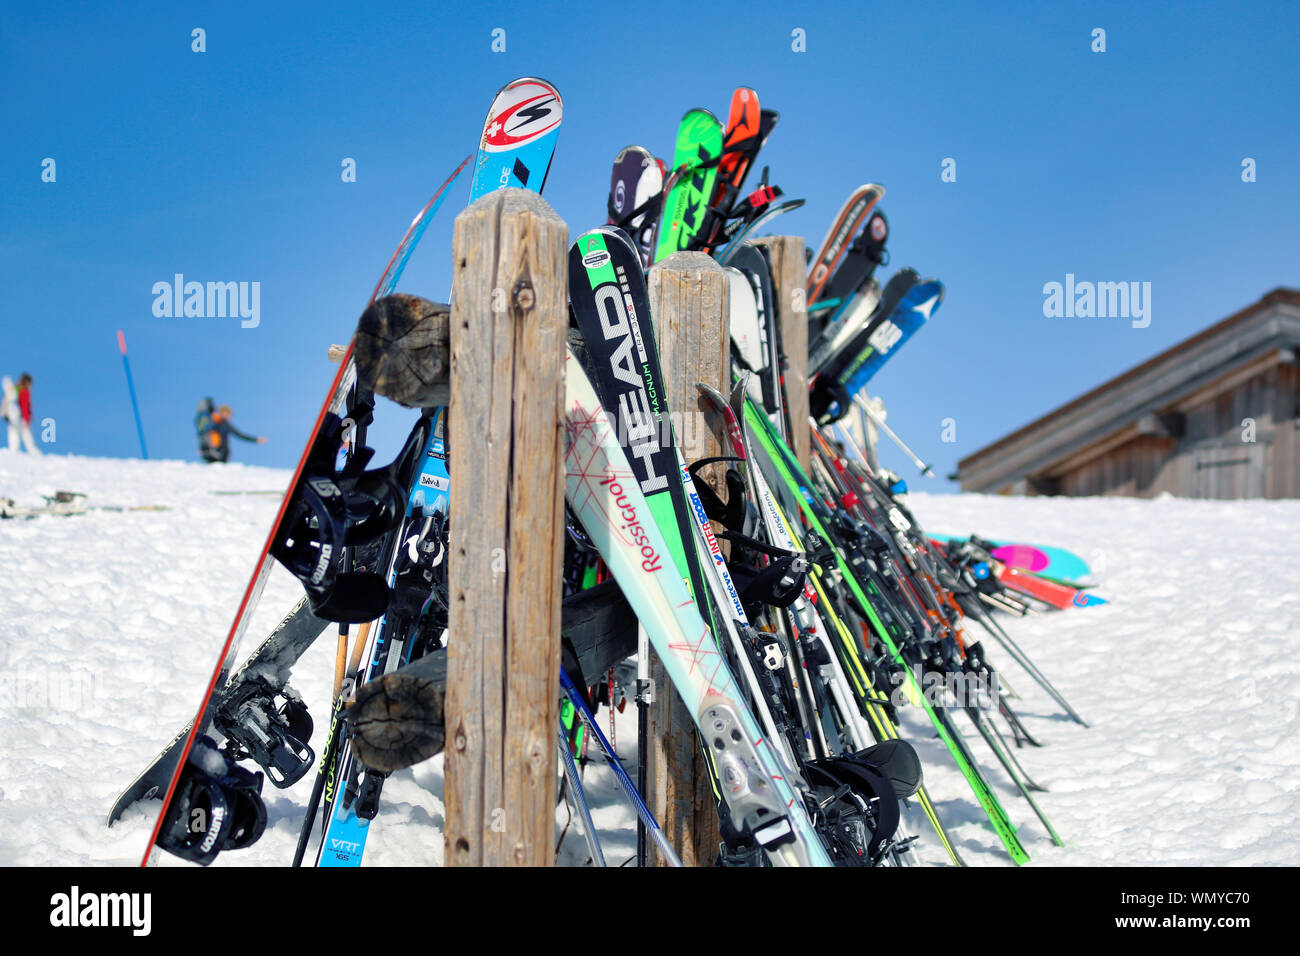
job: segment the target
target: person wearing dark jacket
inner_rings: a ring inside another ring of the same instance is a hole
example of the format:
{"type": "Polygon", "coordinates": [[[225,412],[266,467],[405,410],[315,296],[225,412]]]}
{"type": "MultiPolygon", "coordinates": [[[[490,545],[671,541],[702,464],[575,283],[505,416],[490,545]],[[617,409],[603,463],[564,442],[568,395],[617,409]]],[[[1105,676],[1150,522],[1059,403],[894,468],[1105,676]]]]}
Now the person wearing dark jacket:
{"type": "Polygon", "coordinates": [[[195,424],[200,443],[199,450],[201,457],[208,463],[229,461],[230,452],[230,436],[246,441],[266,444],[266,438],[243,433],[234,426],[232,420],[232,410],[228,404],[215,408],[211,398],[206,398],[200,404],[195,419],[195,424]]]}

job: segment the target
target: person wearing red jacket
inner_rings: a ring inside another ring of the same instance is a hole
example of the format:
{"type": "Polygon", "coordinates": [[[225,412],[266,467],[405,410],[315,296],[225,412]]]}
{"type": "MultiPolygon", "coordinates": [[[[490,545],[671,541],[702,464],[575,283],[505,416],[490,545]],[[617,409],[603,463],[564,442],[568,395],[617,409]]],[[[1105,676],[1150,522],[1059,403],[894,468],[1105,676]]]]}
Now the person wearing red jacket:
{"type": "Polygon", "coordinates": [[[8,424],[8,446],[11,451],[19,451],[21,442],[32,455],[41,455],[31,431],[32,409],[31,391],[32,379],[30,374],[24,373],[20,376],[16,389],[8,377],[4,378],[3,415],[8,424]]]}

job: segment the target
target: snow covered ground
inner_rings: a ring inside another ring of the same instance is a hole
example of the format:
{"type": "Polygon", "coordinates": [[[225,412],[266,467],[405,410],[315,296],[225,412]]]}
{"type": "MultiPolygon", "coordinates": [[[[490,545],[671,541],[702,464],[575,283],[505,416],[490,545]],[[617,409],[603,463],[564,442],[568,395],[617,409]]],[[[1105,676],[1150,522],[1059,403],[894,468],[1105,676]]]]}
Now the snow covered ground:
{"type": "MultiPolygon", "coordinates": [[[[1010,498],[913,494],[912,509],[928,530],[1061,545],[1089,559],[1107,606],[1004,620],[1004,626],[1093,726],[1077,727],[990,641],[990,656],[1022,698],[1016,706],[1045,747],[1018,752],[1028,772],[1051,790],[1037,799],[1068,846],[1057,849],[978,740],[971,741],[1037,865],[1300,865],[1300,659],[1293,642],[1300,629],[1300,502],[1010,498]]],[[[192,714],[279,500],[275,495],[218,495],[219,491],[280,491],[289,473],[252,467],[47,456],[37,460],[0,451],[0,495],[33,505],[60,488],[88,493],[91,506],[165,505],[166,511],[108,511],[0,523],[0,865],[128,865],[138,862],[159,804],[138,805],[110,830],[103,823],[113,799],[192,714]]],[[[442,856],[441,758],[391,778],[367,848],[366,865],[438,864],[442,856]]],[[[922,716],[905,712],[905,728],[923,756],[927,785],[964,858],[971,864],[1009,865],[993,833],[922,716]]],[[[311,775],[285,792],[266,786],[269,825],[254,848],[223,854],[217,865],[287,865],[311,786],[311,775]]],[[[619,865],[634,852],[634,818],[606,770],[595,760],[587,770],[588,790],[609,863],[619,865]]],[[[323,640],[303,658],[293,676],[323,732],[333,666],[333,640],[323,640]]],[[[296,583],[278,568],[269,582],[249,641],[268,630],[301,593],[296,583]]],[[[575,823],[562,847],[561,862],[581,863],[586,849],[575,823]]],[[[630,710],[616,723],[620,749],[635,742],[635,719],[630,710]]],[[[924,859],[941,861],[932,836],[918,823],[924,859]]]]}

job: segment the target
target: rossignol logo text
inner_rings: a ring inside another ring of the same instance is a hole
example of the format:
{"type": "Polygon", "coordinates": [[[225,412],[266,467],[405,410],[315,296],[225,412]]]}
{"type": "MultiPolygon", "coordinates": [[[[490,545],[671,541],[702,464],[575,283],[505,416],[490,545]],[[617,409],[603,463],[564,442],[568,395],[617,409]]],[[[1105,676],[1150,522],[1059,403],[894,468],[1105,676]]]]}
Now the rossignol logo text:
{"type": "Polygon", "coordinates": [[[73,885],[68,893],[56,893],[51,898],[50,925],[61,928],[131,928],[134,936],[148,936],[151,931],[151,893],[81,893],[78,886],[73,885]]]}
{"type": "Polygon", "coordinates": [[[626,495],[624,490],[612,475],[601,480],[599,484],[605,487],[614,498],[614,504],[619,510],[619,516],[624,523],[620,525],[620,529],[627,532],[633,544],[639,548],[642,558],[641,566],[644,571],[651,573],[662,569],[661,557],[650,541],[645,529],[639,520],[636,509],[626,495]]]}

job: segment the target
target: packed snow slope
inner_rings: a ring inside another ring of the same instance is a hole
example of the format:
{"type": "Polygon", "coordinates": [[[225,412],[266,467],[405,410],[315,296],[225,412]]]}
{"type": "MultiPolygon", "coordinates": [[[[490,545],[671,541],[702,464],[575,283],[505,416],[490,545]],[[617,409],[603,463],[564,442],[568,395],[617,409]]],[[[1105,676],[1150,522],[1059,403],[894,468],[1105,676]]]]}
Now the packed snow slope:
{"type": "MultiPolygon", "coordinates": [[[[1297,865],[1300,850],[1300,659],[1293,642],[1300,629],[1300,502],[1009,498],[912,494],[912,509],[928,530],[1064,546],[1089,559],[1106,606],[1001,620],[1009,632],[1093,726],[1076,726],[990,639],[984,645],[1020,699],[1013,702],[1044,747],[1017,753],[1029,774],[1050,790],[1037,800],[1068,846],[1057,849],[969,726],[970,743],[1020,830],[1035,865],[1297,865]]],[[[34,506],[58,489],[87,492],[90,506],[162,505],[170,510],[112,511],[0,521],[0,865],[128,865],[138,863],[159,803],[136,805],[110,830],[103,823],[115,796],[192,716],[278,504],[278,496],[219,492],[280,492],[289,473],[245,466],[18,455],[0,450],[0,495],[34,506]]],[[[442,857],[442,763],[440,757],[391,778],[367,848],[366,865],[438,864],[442,857]]],[[[904,732],[920,749],[930,792],[967,863],[1010,865],[967,788],[920,714],[905,711],[904,732]]],[[[266,786],[268,832],[254,848],[222,854],[216,865],[288,865],[313,778],[309,775],[288,791],[266,786]]],[[[607,860],[617,866],[633,854],[635,818],[605,769],[594,759],[585,774],[607,860]]],[[[292,680],[313,711],[319,748],[328,712],[334,641],[328,635],[301,660],[292,680]]],[[[276,570],[243,648],[261,638],[301,593],[295,580],[276,570]]],[[[617,744],[634,763],[635,717],[631,708],[616,719],[617,744]]],[[[576,821],[565,836],[560,862],[583,864],[585,847],[576,821]]],[[[924,862],[943,861],[922,820],[912,819],[924,862]]]]}

